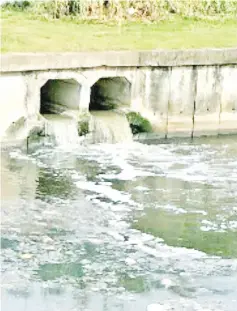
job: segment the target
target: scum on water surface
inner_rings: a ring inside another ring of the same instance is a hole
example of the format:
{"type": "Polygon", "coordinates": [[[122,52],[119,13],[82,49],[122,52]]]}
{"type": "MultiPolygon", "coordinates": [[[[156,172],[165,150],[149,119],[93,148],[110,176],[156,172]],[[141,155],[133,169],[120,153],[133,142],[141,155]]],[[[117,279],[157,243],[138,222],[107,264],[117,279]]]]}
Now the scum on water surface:
{"type": "Polygon", "coordinates": [[[223,138],[209,138],[196,140],[192,142],[183,141],[148,145],[138,143],[128,144],[82,146],[76,150],[41,148],[27,155],[19,150],[2,153],[2,236],[1,240],[2,254],[2,302],[4,310],[80,310],[146,310],[147,305],[154,303],[162,304],[165,310],[218,310],[235,311],[237,304],[237,232],[237,207],[236,202],[237,190],[237,145],[235,136],[223,138]]]}

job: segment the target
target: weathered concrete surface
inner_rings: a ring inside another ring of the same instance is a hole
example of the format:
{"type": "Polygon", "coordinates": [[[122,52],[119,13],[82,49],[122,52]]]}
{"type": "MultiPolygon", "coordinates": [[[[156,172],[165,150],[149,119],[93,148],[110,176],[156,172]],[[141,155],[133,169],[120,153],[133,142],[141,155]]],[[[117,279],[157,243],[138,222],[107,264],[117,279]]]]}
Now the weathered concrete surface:
{"type": "Polygon", "coordinates": [[[151,70],[147,67],[146,72],[143,94],[143,101],[139,108],[137,106],[137,111],[141,113],[144,117],[148,118],[152,125],[154,129],[159,135],[161,137],[166,137],[167,133],[168,108],[170,89],[170,69],[166,67],[162,68],[155,68],[151,70]]]}
{"type": "Polygon", "coordinates": [[[27,90],[27,85],[23,75],[19,73],[9,73],[4,75],[0,76],[0,87],[1,101],[0,105],[1,109],[0,116],[0,136],[2,137],[7,130],[10,125],[14,125],[19,119],[27,117],[26,102],[27,90]]]}
{"type": "Polygon", "coordinates": [[[93,68],[106,66],[109,67],[144,67],[149,66],[153,67],[164,66],[178,66],[201,65],[210,65],[237,64],[237,48],[231,48],[229,49],[211,49],[189,50],[169,50],[141,51],[117,51],[95,52],[65,53],[19,53],[3,54],[1,57],[1,61],[2,65],[1,70],[3,72],[13,72],[39,70],[47,70],[87,68],[93,68]]]}
{"type": "Polygon", "coordinates": [[[232,132],[235,133],[237,132],[237,66],[225,66],[220,69],[220,80],[221,78],[220,85],[221,85],[220,90],[220,116],[219,133],[223,134],[232,132]]]}
{"type": "Polygon", "coordinates": [[[126,109],[138,112],[150,120],[154,130],[160,137],[185,136],[195,136],[215,134],[237,133],[237,49],[228,49],[226,50],[174,51],[134,52],[78,53],[56,54],[15,54],[2,56],[2,74],[0,79],[1,95],[1,111],[0,134],[1,140],[17,135],[18,126],[22,127],[20,137],[27,136],[31,129],[38,125],[42,96],[41,91],[43,86],[50,80],[54,80],[54,86],[46,90],[49,101],[55,105],[62,104],[67,110],[74,109],[77,115],[84,115],[89,113],[91,88],[99,79],[104,79],[105,83],[100,91],[112,100],[122,103],[126,101],[126,109]],[[116,92],[112,92],[110,81],[122,81],[114,78],[121,78],[128,83],[129,91],[125,97],[123,91],[119,91],[121,84],[115,85],[116,92]],[[64,88],[68,80],[76,82],[71,87],[64,88]]]}
{"type": "Polygon", "coordinates": [[[195,102],[194,125],[193,136],[208,135],[213,134],[215,135],[219,133],[220,102],[220,80],[219,67],[215,66],[201,66],[197,68],[196,98],[195,102]]]}
{"type": "Polygon", "coordinates": [[[171,69],[170,84],[170,92],[168,108],[168,119],[167,126],[168,124],[167,135],[168,137],[177,136],[192,136],[193,126],[194,100],[195,100],[195,72],[193,67],[175,67],[171,69]]]}

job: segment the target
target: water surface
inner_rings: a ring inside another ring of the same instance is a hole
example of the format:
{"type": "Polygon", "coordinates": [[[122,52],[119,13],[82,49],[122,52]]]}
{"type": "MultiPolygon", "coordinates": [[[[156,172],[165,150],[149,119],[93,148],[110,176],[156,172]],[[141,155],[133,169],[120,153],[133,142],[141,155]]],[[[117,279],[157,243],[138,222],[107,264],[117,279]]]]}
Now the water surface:
{"type": "Polygon", "coordinates": [[[2,307],[4,311],[85,310],[97,311],[146,310],[147,304],[158,303],[164,305],[165,310],[215,310],[236,311],[237,305],[237,136],[198,139],[193,142],[185,140],[151,144],[131,143],[127,144],[82,146],[75,150],[45,147],[26,155],[18,149],[2,153],[1,165],[2,183],[2,235],[1,239],[2,255],[2,307]]]}

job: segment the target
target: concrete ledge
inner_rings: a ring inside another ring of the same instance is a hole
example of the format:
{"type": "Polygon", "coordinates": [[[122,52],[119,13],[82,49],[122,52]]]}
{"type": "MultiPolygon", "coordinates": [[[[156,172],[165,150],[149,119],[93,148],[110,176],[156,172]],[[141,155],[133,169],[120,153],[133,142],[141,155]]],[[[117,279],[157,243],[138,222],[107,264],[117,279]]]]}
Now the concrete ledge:
{"type": "Polygon", "coordinates": [[[16,72],[48,70],[70,69],[85,68],[93,68],[105,66],[108,67],[159,67],[171,66],[214,65],[237,64],[237,48],[231,48],[229,49],[211,49],[189,50],[165,50],[143,51],[117,51],[95,52],[63,53],[14,53],[1,55],[1,72],[16,72]]]}

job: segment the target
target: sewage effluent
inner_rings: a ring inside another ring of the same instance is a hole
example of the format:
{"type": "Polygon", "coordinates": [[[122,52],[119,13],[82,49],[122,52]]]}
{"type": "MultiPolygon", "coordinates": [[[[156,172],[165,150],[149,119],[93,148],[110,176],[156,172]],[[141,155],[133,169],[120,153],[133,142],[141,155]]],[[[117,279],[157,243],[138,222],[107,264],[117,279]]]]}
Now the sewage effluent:
{"type": "Polygon", "coordinates": [[[191,142],[186,140],[143,144],[137,142],[120,144],[95,144],[74,149],[44,146],[27,154],[18,149],[2,152],[1,165],[2,182],[1,197],[2,299],[3,311],[80,311],[145,311],[149,305],[158,306],[164,310],[186,311],[207,310],[237,311],[237,136],[230,137],[197,139],[191,142]]]}

